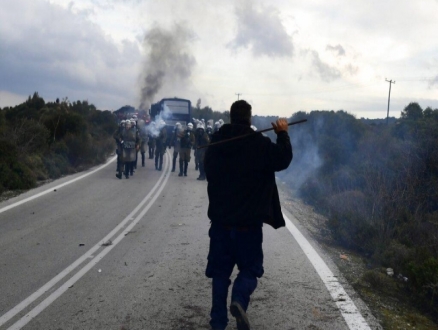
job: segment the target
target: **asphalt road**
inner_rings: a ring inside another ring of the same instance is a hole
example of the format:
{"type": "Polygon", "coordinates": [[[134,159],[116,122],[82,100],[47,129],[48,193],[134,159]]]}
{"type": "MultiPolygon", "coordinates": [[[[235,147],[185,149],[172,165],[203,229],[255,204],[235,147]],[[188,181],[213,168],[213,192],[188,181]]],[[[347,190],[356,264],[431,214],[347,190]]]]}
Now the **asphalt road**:
{"type": "MultiPolygon", "coordinates": [[[[193,161],[189,165],[188,177],[180,177],[170,171],[170,160],[167,153],[163,172],[156,171],[148,158],[145,168],[140,167],[130,180],[115,178],[115,163],[57,180],[0,204],[0,329],[115,329],[208,329],[211,294],[211,282],[204,275],[208,250],[207,182],[197,181],[193,161]]],[[[293,222],[301,230],[293,215],[285,212],[292,224],[276,231],[265,225],[264,233],[265,274],[260,280],[251,302],[248,314],[253,329],[340,329],[373,329],[380,328],[372,316],[331,263],[311,240],[303,234],[334,273],[324,279],[318,262],[312,263],[315,255],[302,249],[292,232],[293,222]],[[339,287],[345,290],[346,297],[339,293],[339,287]],[[333,283],[337,292],[330,291],[333,283]]],[[[232,316],[227,329],[236,329],[232,316]]]]}

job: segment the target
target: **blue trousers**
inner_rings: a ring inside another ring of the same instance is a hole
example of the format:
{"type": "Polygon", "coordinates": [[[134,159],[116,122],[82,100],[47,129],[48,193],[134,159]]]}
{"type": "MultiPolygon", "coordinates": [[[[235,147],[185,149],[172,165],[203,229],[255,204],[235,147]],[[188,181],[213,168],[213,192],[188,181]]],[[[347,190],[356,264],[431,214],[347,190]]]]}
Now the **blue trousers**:
{"type": "Polygon", "coordinates": [[[237,228],[225,228],[220,225],[213,224],[209,230],[210,244],[206,274],[207,277],[212,278],[212,304],[210,326],[215,329],[225,329],[228,323],[227,310],[227,304],[228,288],[231,283],[230,277],[235,265],[237,265],[239,272],[233,284],[231,300],[239,302],[244,310],[246,311],[248,307],[251,295],[257,287],[257,278],[259,278],[264,274],[263,263],[263,252],[262,247],[263,235],[261,226],[245,230],[240,230],[237,228]]]}

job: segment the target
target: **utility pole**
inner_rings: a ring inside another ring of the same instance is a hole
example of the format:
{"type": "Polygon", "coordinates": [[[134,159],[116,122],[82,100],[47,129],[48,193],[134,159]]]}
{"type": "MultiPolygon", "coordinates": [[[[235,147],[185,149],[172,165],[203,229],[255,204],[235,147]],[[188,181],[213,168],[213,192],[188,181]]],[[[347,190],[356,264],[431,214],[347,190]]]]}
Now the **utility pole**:
{"type": "Polygon", "coordinates": [[[238,96],[238,100],[239,100],[239,96],[243,94],[240,93],[235,93],[237,94],[234,94],[238,96]]]}
{"type": "Polygon", "coordinates": [[[389,110],[390,102],[391,86],[391,85],[396,83],[394,82],[396,81],[388,80],[385,78],[386,81],[389,82],[389,92],[388,99],[387,116],[387,125],[389,125],[389,110]]]}

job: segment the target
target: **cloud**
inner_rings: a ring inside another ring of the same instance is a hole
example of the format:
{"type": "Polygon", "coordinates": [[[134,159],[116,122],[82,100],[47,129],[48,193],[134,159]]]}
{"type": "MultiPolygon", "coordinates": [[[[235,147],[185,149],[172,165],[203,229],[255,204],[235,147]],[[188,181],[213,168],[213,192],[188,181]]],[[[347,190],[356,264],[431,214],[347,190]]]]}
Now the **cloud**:
{"type": "Polygon", "coordinates": [[[344,70],[352,76],[357,74],[359,70],[359,67],[358,66],[354,66],[350,63],[345,66],[344,70]]]}
{"type": "Polygon", "coordinates": [[[241,48],[251,48],[252,52],[254,56],[284,57],[292,57],[294,54],[294,47],[291,36],[289,36],[282,24],[279,11],[275,8],[270,6],[268,7],[262,6],[255,8],[251,0],[241,0],[235,8],[235,12],[237,19],[237,35],[227,46],[235,51],[241,48]]]}
{"type": "Polygon", "coordinates": [[[436,77],[431,80],[429,84],[429,88],[431,88],[435,85],[438,85],[438,74],[436,77]]]}
{"type": "Polygon", "coordinates": [[[322,80],[326,82],[330,82],[335,80],[341,77],[341,73],[337,68],[329,66],[327,63],[322,62],[317,51],[311,51],[312,59],[312,64],[314,68],[317,72],[322,80]]]}
{"type": "Polygon", "coordinates": [[[1,45],[0,70],[2,74],[0,78],[0,90],[21,95],[29,95],[37,90],[42,97],[53,100],[58,97],[67,97],[71,100],[80,99],[87,99],[93,104],[95,99],[104,100],[100,106],[107,108],[116,108],[119,102],[123,104],[128,99],[135,96],[134,86],[136,73],[136,66],[132,64],[140,61],[140,53],[137,45],[127,41],[118,44],[104,33],[98,26],[90,22],[83,12],[76,14],[69,9],[40,0],[30,1],[16,0],[3,3],[0,15],[0,35],[1,45]]]}
{"type": "Polygon", "coordinates": [[[332,51],[333,52],[338,56],[345,56],[346,54],[346,53],[343,47],[339,44],[335,46],[327,45],[326,50],[332,51]]]}

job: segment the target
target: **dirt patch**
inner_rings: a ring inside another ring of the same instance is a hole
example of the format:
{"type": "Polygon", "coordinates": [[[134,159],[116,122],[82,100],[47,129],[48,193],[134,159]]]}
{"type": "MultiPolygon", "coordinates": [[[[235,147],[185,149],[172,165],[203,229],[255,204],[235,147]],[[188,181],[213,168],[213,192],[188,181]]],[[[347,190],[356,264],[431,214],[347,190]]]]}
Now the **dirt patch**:
{"type": "Polygon", "coordinates": [[[316,240],[327,253],[349,283],[356,291],[385,330],[427,330],[438,329],[438,324],[433,321],[433,316],[425,314],[417,308],[400,282],[396,278],[390,277],[386,274],[386,270],[372,264],[371,259],[340,246],[332,239],[330,231],[327,227],[327,219],[316,212],[312,206],[304,204],[300,199],[294,197],[293,193],[285,185],[279,184],[279,191],[283,207],[293,215],[312,238],[316,240]]]}

